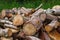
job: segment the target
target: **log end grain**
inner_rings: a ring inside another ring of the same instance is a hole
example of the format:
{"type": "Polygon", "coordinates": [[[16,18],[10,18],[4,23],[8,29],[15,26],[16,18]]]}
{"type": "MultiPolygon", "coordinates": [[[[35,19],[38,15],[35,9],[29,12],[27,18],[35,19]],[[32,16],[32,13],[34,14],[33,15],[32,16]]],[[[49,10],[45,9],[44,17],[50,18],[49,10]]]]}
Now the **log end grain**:
{"type": "Polygon", "coordinates": [[[46,25],[45,28],[46,31],[49,32],[53,29],[50,25],[46,25]]]}
{"type": "Polygon", "coordinates": [[[46,14],[44,13],[40,15],[40,17],[41,21],[45,21],[46,17],[46,14]]]}
{"type": "Polygon", "coordinates": [[[16,15],[13,20],[13,25],[14,25],[18,26],[23,24],[23,17],[20,15],[16,15]]]}
{"type": "Polygon", "coordinates": [[[26,35],[34,35],[36,32],[36,27],[33,25],[29,23],[27,25],[26,23],[23,27],[23,30],[26,35]]]}

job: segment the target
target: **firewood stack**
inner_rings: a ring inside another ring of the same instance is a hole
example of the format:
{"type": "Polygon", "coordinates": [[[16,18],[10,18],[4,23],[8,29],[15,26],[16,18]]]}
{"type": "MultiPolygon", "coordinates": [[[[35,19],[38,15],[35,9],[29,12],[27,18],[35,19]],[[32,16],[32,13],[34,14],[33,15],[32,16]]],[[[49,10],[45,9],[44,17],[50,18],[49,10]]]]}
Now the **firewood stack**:
{"type": "Polygon", "coordinates": [[[51,8],[46,9],[46,10],[42,8],[41,9],[42,3],[40,6],[35,9],[31,8],[27,8],[23,7],[20,8],[20,6],[17,10],[17,8],[9,9],[3,9],[0,14],[0,40],[60,40],[60,5],[55,6],[50,9],[51,8]]]}

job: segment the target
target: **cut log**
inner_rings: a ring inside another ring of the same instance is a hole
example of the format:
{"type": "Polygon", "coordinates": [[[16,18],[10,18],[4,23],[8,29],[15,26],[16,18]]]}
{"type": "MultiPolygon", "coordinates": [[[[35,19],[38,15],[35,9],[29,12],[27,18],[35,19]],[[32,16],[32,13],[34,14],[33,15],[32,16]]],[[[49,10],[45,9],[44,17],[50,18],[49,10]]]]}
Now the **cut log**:
{"type": "Polygon", "coordinates": [[[60,5],[55,5],[57,6],[53,6],[52,9],[60,10],[60,5]]]}
{"type": "Polygon", "coordinates": [[[2,23],[13,24],[13,23],[8,20],[4,20],[0,19],[0,23],[2,23]]]}
{"type": "Polygon", "coordinates": [[[10,36],[8,37],[12,36],[12,31],[10,29],[6,28],[7,29],[1,29],[0,27],[0,36],[6,36],[4,37],[10,36]]]}
{"type": "Polygon", "coordinates": [[[60,15],[60,5],[55,5],[57,6],[53,6],[52,8],[54,11],[55,16],[56,15],[60,15]]]}
{"type": "Polygon", "coordinates": [[[53,28],[57,28],[57,27],[59,24],[60,23],[56,20],[52,20],[52,22],[45,26],[45,30],[48,32],[50,32],[53,28]]]}
{"type": "Polygon", "coordinates": [[[49,36],[54,40],[60,40],[60,35],[55,29],[53,32],[49,33],[49,36]]]}
{"type": "Polygon", "coordinates": [[[25,10],[22,8],[21,7],[20,12],[24,15],[22,16],[27,16],[29,13],[25,10]]]}
{"type": "Polygon", "coordinates": [[[11,29],[9,30],[12,30],[12,33],[16,33],[20,30],[11,29]]]}
{"type": "Polygon", "coordinates": [[[4,27],[8,28],[19,29],[15,26],[10,24],[4,24],[4,27]]]}
{"type": "Polygon", "coordinates": [[[2,10],[1,14],[3,19],[5,16],[9,18],[13,16],[12,12],[9,10],[2,10]]]}
{"type": "Polygon", "coordinates": [[[27,23],[29,24],[25,24],[23,27],[23,30],[26,35],[34,35],[35,34],[37,29],[36,28],[33,24],[27,23]]]}
{"type": "Polygon", "coordinates": [[[40,19],[43,23],[44,22],[47,16],[45,13],[41,13],[43,14],[40,14],[40,19]]]}
{"type": "Polygon", "coordinates": [[[42,8],[38,10],[31,15],[33,16],[37,16],[44,12],[44,10],[42,8]]]}
{"type": "Polygon", "coordinates": [[[30,34],[29,35],[34,35],[37,31],[36,30],[39,30],[42,27],[42,23],[40,19],[39,16],[38,16],[40,13],[42,13],[42,10],[40,9],[34,13],[33,13],[31,19],[26,22],[25,25],[23,26],[23,29],[26,35],[30,34]],[[28,30],[30,30],[31,29],[30,33],[28,30]],[[26,32],[28,32],[28,34],[26,34],[26,32]],[[27,30],[27,29],[29,29],[27,30]],[[31,28],[30,28],[31,27],[31,28]],[[34,30],[33,30],[34,29],[34,30]],[[26,30],[26,31],[25,30],[26,30]],[[33,31],[32,31],[33,30],[33,31]]]}
{"type": "Polygon", "coordinates": [[[1,37],[1,40],[13,40],[13,38],[11,38],[1,37]]]}
{"type": "Polygon", "coordinates": [[[53,20],[58,18],[57,17],[53,15],[49,14],[47,14],[47,19],[53,20]]]}
{"type": "Polygon", "coordinates": [[[52,14],[58,16],[56,15],[60,16],[60,8],[59,10],[53,9],[52,8],[53,12],[52,14]]]}
{"type": "Polygon", "coordinates": [[[20,31],[16,29],[8,28],[13,32],[11,33],[16,33],[20,31]]]}
{"type": "Polygon", "coordinates": [[[27,16],[31,15],[34,11],[34,9],[27,9],[24,7],[23,6],[20,10],[20,12],[21,12],[23,16],[27,16]]]}
{"type": "Polygon", "coordinates": [[[13,25],[18,26],[23,24],[23,17],[20,15],[16,15],[13,19],[13,25]]]}

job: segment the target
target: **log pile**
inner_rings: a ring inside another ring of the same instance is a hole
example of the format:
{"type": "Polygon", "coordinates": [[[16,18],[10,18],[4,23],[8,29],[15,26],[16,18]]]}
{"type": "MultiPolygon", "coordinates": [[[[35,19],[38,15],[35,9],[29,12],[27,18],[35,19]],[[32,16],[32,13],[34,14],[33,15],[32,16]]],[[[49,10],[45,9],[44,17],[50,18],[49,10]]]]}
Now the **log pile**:
{"type": "Polygon", "coordinates": [[[3,9],[0,14],[0,40],[60,40],[60,5],[54,6],[50,9],[51,8],[46,9],[46,10],[42,8],[41,9],[42,3],[40,6],[35,9],[31,8],[27,8],[23,7],[20,8],[20,6],[17,10],[17,8],[9,9],[3,9]]]}

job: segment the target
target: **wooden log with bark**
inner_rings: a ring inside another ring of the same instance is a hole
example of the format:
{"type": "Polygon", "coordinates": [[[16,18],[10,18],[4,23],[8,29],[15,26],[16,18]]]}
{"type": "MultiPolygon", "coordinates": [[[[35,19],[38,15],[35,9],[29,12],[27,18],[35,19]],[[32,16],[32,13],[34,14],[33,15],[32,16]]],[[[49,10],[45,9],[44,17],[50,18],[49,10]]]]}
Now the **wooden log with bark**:
{"type": "Polygon", "coordinates": [[[0,18],[0,39],[2,40],[60,40],[60,6],[59,5],[55,6],[51,9],[46,9],[48,10],[44,9],[41,8],[42,4],[40,4],[37,8],[33,9],[34,8],[27,8],[23,7],[19,8],[21,7],[17,8],[9,9],[8,10],[4,9],[1,11],[0,18]],[[12,39],[11,38],[12,36],[12,39]]]}
{"type": "Polygon", "coordinates": [[[11,30],[7,28],[5,29],[0,28],[0,36],[3,36],[8,37],[12,36],[12,31],[11,30]]]}
{"type": "Polygon", "coordinates": [[[32,15],[31,19],[24,24],[23,29],[24,33],[27,35],[34,35],[37,31],[35,30],[39,30],[41,28],[42,24],[42,23],[38,15],[44,11],[40,9],[39,10],[32,14],[32,15]],[[37,13],[37,14],[36,15],[36,13],[37,13]],[[30,30],[30,31],[29,32],[29,30],[30,30]],[[32,30],[33,30],[33,31],[32,32],[32,30]]]}
{"type": "Polygon", "coordinates": [[[20,15],[16,15],[13,19],[13,25],[17,26],[22,25],[24,21],[23,22],[23,17],[20,15]]]}
{"type": "Polygon", "coordinates": [[[13,38],[11,38],[1,37],[1,40],[13,40],[13,38]]]}
{"type": "Polygon", "coordinates": [[[53,28],[57,28],[59,26],[59,22],[58,21],[54,19],[53,21],[52,19],[52,22],[45,26],[45,29],[49,34],[50,30],[51,32],[53,28]]]}
{"type": "Polygon", "coordinates": [[[12,11],[10,10],[2,10],[1,14],[2,18],[7,17],[9,18],[13,16],[12,11]]]}

